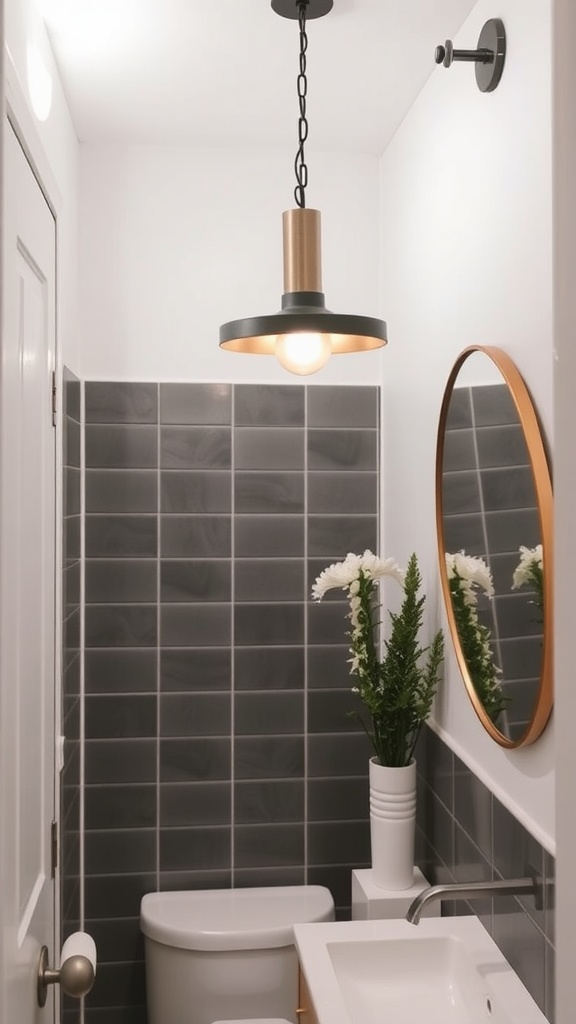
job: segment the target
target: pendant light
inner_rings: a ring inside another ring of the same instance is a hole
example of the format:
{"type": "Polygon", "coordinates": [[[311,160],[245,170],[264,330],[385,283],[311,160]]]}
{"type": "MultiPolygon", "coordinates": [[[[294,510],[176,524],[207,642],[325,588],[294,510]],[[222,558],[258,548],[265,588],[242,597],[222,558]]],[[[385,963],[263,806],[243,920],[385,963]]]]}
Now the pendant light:
{"type": "Polygon", "coordinates": [[[228,351],[266,355],[276,355],[282,365],[291,372],[303,375],[313,373],[320,369],[332,354],[370,351],[384,346],[387,341],[386,323],[380,319],[358,315],[335,314],[326,308],[322,288],[320,211],[306,208],[305,191],[308,181],[308,172],[303,149],[309,132],[306,114],[307,80],[306,74],[307,20],[322,17],[332,9],[333,0],[271,0],[271,6],[278,15],[298,21],[300,49],[297,88],[299,106],[298,135],[299,144],[294,166],[297,183],[294,192],[297,208],[283,212],[284,292],[280,311],[273,314],[231,321],[220,327],[220,347],[228,351]]]}

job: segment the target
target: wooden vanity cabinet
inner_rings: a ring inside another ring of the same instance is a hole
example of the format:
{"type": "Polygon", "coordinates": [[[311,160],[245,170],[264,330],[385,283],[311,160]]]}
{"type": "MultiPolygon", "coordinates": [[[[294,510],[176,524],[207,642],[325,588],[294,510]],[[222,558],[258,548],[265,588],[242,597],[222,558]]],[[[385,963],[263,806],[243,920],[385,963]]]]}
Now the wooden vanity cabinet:
{"type": "Polygon", "coordinates": [[[300,965],[299,967],[298,994],[298,1006],[296,1013],[299,1024],[318,1024],[318,1020],[309,993],[304,974],[300,965]]]}

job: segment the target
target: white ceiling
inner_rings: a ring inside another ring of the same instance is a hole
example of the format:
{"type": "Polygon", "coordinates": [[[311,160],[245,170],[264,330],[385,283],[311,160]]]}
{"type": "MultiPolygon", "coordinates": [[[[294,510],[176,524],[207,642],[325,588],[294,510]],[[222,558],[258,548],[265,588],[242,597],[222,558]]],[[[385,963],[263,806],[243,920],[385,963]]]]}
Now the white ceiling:
{"type": "MultiPolygon", "coordinates": [[[[202,146],[283,146],[297,140],[298,22],[275,15],[268,0],[40,0],[80,141],[191,143],[202,146]]],[[[378,155],[383,149],[435,66],[433,47],[456,34],[477,0],[335,0],[331,13],[308,23],[308,88],[309,145],[378,155]]]]}

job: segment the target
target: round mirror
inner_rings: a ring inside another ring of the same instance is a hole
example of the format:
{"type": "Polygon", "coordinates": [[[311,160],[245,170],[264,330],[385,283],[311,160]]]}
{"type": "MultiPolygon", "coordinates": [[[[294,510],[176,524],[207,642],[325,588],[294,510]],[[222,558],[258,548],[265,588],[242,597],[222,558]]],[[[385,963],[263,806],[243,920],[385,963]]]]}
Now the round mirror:
{"type": "Polygon", "coordinates": [[[449,626],[461,671],[476,713],[491,736],[504,747],[520,747],[536,740],[546,725],[552,706],[552,490],[546,455],[536,414],[526,386],[510,358],[498,348],[473,346],[460,353],[448,380],[441,409],[436,456],[436,516],[441,578],[449,626]]]}

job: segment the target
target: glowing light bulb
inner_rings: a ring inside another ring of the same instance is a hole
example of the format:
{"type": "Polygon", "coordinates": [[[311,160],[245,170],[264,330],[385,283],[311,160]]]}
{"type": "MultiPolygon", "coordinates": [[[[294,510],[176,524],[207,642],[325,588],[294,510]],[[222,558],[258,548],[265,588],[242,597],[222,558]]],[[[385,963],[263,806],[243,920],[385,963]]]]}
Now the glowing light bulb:
{"type": "Polygon", "coordinates": [[[330,335],[300,332],[296,333],[278,336],[276,344],[275,354],[282,366],[290,372],[301,375],[312,374],[324,366],[331,354],[330,335]]]}

